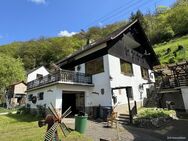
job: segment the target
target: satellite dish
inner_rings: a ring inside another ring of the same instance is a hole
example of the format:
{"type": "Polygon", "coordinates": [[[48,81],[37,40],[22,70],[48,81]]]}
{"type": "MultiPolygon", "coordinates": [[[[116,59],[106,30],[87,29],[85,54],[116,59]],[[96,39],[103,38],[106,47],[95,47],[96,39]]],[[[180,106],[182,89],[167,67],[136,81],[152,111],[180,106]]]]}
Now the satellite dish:
{"type": "Polygon", "coordinates": [[[81,70],[81,66],[79,64],[77,67],[77,71],[80,71],[81,70]]]}

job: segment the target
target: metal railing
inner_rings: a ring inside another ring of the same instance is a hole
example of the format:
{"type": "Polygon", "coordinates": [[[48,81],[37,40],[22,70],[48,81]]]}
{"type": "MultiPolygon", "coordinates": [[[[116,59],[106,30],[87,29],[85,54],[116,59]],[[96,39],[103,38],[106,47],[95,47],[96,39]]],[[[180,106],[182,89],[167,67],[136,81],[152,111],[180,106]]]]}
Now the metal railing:
{"type": "Polygon", "coordinates": [[[58,71],[52,74],[49,74],[45,76],[32,81],[27,83],[27,89],[31,89],[37,87],[51,83],[59,81],[66,82],[82,83],[87,84],[92,84],[92,76],[88,74],[77,72],[66,70],[62,70],[58,71]]]}

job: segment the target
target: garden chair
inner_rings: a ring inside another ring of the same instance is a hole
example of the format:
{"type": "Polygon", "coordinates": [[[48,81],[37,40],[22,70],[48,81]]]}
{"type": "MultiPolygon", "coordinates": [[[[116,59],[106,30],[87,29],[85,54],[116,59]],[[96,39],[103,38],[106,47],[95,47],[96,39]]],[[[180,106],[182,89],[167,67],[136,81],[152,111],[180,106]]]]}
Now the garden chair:
{"type": "Polygon", "coordinates": [[[116,124],[116,129],[117,127],[118,122],[117,124],[118,121],[117,118],[118,113],[116,112],[114,112],[114,109],[107,117],[107,126],[111,125],[112,128],[114,123],[116,124]]]}

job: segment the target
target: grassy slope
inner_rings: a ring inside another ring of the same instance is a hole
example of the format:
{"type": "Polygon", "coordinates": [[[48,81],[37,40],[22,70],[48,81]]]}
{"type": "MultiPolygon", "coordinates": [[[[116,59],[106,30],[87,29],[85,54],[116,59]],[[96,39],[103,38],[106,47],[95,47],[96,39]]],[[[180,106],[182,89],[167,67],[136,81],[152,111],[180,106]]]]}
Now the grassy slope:
{"type": "Polygon", "coordinates": [[[171,41],[159,44],[154,46],[154,49],[157,55],[160,55],[160,59],[159,57],[161,63],[164,64],[165,64],[169,63],[169,59],[172,58],[176,62],[180,62],[186,60],[188,60],[187,57],[188,59],[188,35],[185,36],[171,40],[171,41]],[[184,50],[182,50],[178,52],[177,53],[177,57],[174,57],[173,52],[174,51],[178,48],[178,45],[180,45],[184,46],[184,50]],[[169,48],[171,49],[171,52],[169,54],[165,55],[165,51],[169,48]]]}
{"type": "MultiPolygon", "coordinates": [[[[43,137],[45,133],[46,129],[46,127],[39,128],[37,123],[36,119],[29,116],[16,115],[16,114],[14,115],[0,116],[0,141],[42,141],[44,140],[43,137]]],[[[73,132],[65,139],[63,140],[68,141],[73,141],[77,140],[82,141],[86,141],[90,140],[81,135],[75,132],[73,132]]],[[[61,137],[62,138],[60,131],[59,134],[61,137]]]]}

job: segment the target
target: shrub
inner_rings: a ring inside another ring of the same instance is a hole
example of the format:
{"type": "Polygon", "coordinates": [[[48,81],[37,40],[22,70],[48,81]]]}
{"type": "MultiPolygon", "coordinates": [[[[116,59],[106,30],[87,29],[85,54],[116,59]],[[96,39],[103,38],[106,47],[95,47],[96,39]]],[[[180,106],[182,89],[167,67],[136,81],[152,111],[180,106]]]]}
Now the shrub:
{"type": "Polygon", "coordinates": [[[171,121],[172,121],[172,119],[176,117],[176,115],[175,111],[171,110],[167,110],[156,108],[141,108],[138,112],[137,118],[136,116],[133,121],[134,125],[139,126],[137,127],[148,128],[157,128],[162,126],[171,121]]]}
{"type": "Polygon", "coordinates": [[[46,105],[37,105],[37,116],[40,118],[45,118],[46,114],[46,105]]]}
{"type": "Polygon", "coordinates": [[[174,57],[170,57],[172,58],[169,58],[168,63],[170,64],[175,63],[174,57]]]}
{"type": "Polygon", "coordinates": [[[168,110],[156,108],[141,108],[138,112],[138,118],[151,118],[166,117],[170,117],[175,115],[176,114],[174,110],[168,110]]]}
{"type": "Polygon", "coordinates": [[[25,114],[23,115],[28,114],[29,114],[31,110],[30,107],[31,106],[26,106],[28,107],[24,106],[20,108],[19,108],[17,112],[19,114],[25,114]]]}

